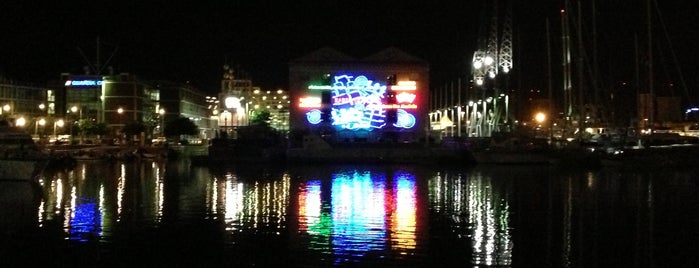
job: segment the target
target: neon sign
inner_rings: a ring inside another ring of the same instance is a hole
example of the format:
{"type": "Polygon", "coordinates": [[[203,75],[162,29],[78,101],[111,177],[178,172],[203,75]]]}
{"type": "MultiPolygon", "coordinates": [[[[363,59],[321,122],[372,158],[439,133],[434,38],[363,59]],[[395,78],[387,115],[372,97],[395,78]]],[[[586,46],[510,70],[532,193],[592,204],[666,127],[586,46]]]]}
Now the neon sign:
{"type": "Polygon", "coordinates": [[[414,103],[416,96],[416,94],[402,92],[396,95],[396,101],[399,103],[414,103]]]}
{"type": "Polygon", "coordinates": [[[299,100],[299,107],[304,108],[319,108],[322,106],[321,103],[321,99],[317,97],[301,97],[299,100]]]}
{"type": "Polygon", "coordinates": [[[308,122],[315,125],[316,124],[320,123],[322,120],[322,116],[321,118],[322,112],[319,110],[315,109],[306,113],[306,117],[308,122]]]}
{"type": "Polygon", "coordinates": [[[391,90],[398,91],[414,91],[417,89],[416,82],[417,81],[398,81],[396,85],[391,86],[391,90]]]}
{"type": "Polygon", "coordinates": [[[79,87],[91,87],[102,86],[103,82],[102,80],[67,80],[64,85],[66,86],[79,87]]]}
{"type": "MultiPolygon", "coordinates": [[[[389,124],[395,127],[408,129],[416,126],[416,116],[405,110],[413,110],[419,108],[415,103],[417,94],[407,91],[416,91],[416,81],[399,81],[396,86],[391,86],[391,90],[398,91],[395,97],[395,102],[388,103],[387,86],[369,79],[363,75],[356,76],[346,75],[334,76],[332,85],[309,85],[308,90],[317,90],[330,91],[330,123],[338,128],[354,130],[361,129],[367,130],[380,129],[389,124]],[[387,114],[389,110],[396,110],[396,122],[388,122],[387,114]]],[[[318,98],[310,97],[300,98],[299,108],[321,108],[323,104],[318,98]]],[[[322,122],[322,111],[314,109],[306,113],[307,121],[312,124],[318,124],[322,122]]]]}

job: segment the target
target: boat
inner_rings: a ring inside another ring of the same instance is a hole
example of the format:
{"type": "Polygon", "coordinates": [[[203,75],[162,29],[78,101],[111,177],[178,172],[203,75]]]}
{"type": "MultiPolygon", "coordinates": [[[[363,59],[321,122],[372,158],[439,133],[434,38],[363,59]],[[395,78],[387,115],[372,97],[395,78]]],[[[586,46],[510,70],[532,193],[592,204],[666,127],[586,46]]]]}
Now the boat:
{"type": "Polygon", "coordinates": [[[602,166],[617,166],[639,168],[655,168],[662,167],[667,168],[690,167],[696,166],[699,162],[699,138],[691,136],[682,136],[677,134],[659,133],[654,133],[637,137],[636,141],[632,143],[619,146],[610,146],[601,151],[600,156],[602,166]]]}
{"type": "Polygon", "coordinates": [[[48,155],[44,153],[34,141],[30,135],[22,129],[11,125],[6,121],[0,121],[0,181],[19,181],[38,182],[41,175],[49,160],[48,155]]]}
{"type": "Polygon", "coordinates": [[[552,156],[550,148],[545,140],[535,139],[527,137],[503,133],[498,133],[492,137],[486,138],[471,138],[469,151],[473,158],[477,164],[553,164],[554,160],[552,156]]]}

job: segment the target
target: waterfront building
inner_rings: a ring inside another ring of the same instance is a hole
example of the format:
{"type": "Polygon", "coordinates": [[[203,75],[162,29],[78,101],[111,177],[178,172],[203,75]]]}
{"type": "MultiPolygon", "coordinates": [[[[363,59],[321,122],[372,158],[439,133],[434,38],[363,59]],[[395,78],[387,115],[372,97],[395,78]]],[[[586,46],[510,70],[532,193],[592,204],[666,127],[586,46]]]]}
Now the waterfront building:
{"type": "MultiPolygon", "coordinates": [[[[142,81],[135,76],[127,73],[123,73],[118,75],[111,75],[103,77],[102,87],[100,89],[101,109],[102,119],[96,121],[106,123],[112,135],[119,135],[120,130],[127,124],[133,122],[140,122],[147,126],[151,126],[155,125],[159,98],[158,91],[149,84],[142,81]]],[[[153,134],[149,127],[146,135],[150,138],[153,134]]],[[[67,90],[70,92],[75,90],[67,90]]]]}
{"type": "Polygon", "coordinates": [[[425,61],[392,47],[363,58],[355,58],[331,48],[326,47],[289,62],[290,135],[313,135],[319,137],[330,143],[369,143],[392,142],[412,143],[424,139],[428,132],[429,71],[429,64],[425,61]]]}
{"type": "MultiPolygon", "coordinates": [[[[47,94],[51,94],[47,87],[34,85],[27,83],[23,83],[0,76],[0,119],[5,119],[20,127],[31,128],[32,131],[28,131],[37,136],[45,131],[45,127],[48,121],[47,116],[54,114],[54,108],[53,104],[49,105],[47,103],[48,98],[47,94]]],[[[50,95],[52,100],[54,95],[50,95]]]]}
{"type": "Polygon", "coordinates": [[[190,142],[199,142],[203,139],[210,139],[215,137],[216,121],[211,115],[211,112],[208,107],[207,95],[203,92],[188,84],[170,82],[166,81],[160,81],[151,83],[159,94],[159,99],[158,106],[154,109],[162,117],[161,122],[165,124],[169,121],[182,117],[190,119],[199,129],[199,133],[197,137],[190,137],[190,142]]]}
{"type": "Polygon", "coordinates": [[[126,73],[103,75],[76,75],[64,73],[59,81],[53,83],[48,92],[49,111],[55,111],[57,118],[64,118],[67,124],[73,124],[79,120],[87,120],[97,123],[102,123],[106,125],[110,136],[114,138],[121,136],[120,130],[127,124],[134,122],[142,123],[146,128],[146,133],[135,139],[146,141],[163,135],[163,126],[167,121],[180,117],[186,117],[193,121],[200,129],[200,135],[191,138],[195,140],[212,138],[214,125],[206,105],[206,95],[191,85],[167,81],[160,81],[144,80],[134,75],[126,73]]]}
{"type": "Polygon", "coordinates": [[[237,131],[241,127],[250,125],[250,119],[257,114],[264,112],[269,112],[269,126],[283,133],[288,131],[289,100],[287,91],[280,89],[270,90],[266,90],[254,85],[252,80],[236,77],[233,69],[226,65],[223,66],[224,72],[221,82],[221,91],[218,97],[224,104],[220,104],[214,101],[213,106],[218,107],[214,110],[218,117],[218,123],[221,131],[226,133],[227,137],[236,137],[237,131]]]}

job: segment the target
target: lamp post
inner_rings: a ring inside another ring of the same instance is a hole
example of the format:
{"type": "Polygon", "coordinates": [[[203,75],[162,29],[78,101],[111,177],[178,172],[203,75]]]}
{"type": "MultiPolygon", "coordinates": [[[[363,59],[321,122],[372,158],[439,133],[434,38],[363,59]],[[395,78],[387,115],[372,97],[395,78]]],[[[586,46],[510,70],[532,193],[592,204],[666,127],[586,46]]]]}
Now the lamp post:
{"type": "Polygon", "coordinates": [[[64,125],[64,121],[62,119],[58,119],[60,120],[55,121],[53,127],[53,132],[54,140],[57,141],[57,127],[63,127],[64,125]]]}
{"type": "Polygon", "coordinates": [[[537,124],[536,129],[538,130],[542,129],[542,125],[547,119],[547,118],[546,114],[542,112],[537,112],[539,113],[535,114],[534,118],[537,124]]]}
{"type": "MultiPolygon", "coordinates": [[[[118,138],[117,142],[120,144],[122,144],[123,140],[123,135],[122,130],[120,130],[115,127],[115,128],[112,129],[113,132],[112,132],[114,136],[117,136],[118,133],[118,138]]],[[[123,128],[124,125],[122,115],[124,113],[124,109],[121,107],[120,106],[117,110],[119,126],[120,126],[123,128]]]]}
{"type": "Polygon", "coordinates": [[[9,118],[8,117],[10,109],[11,108],[9,104],[4,104],[0,110],[0,116],[1,114],[3,119],[9,118]]]}
{"type": "Polygon", "coordinates": [[[229,111],[225,110],[220,114],[220,116],[224,122],[222,135],[224,138],[227,137],[228,131],[228,121],[231,117],[231,113],[229,111]]]}
{"type": "Polygon", "coordinates": [[[165,137],[165,132],[164,134],[165,129],[164,122],[165,109],[161,108],[158,112],[159,112],[160,122],[160,133],[162,137],[165,137]]]}
{"type": "Polygon", "coordinates": [[[43,128],[44,124],[45,126],[46,120],[43,118],[40,119],[35,121],[35,136],[38,136],[38,127],[40,124],[43,128]]]}
{"type": "Polygon", "coordinates": [[[82,108],[78,108],[77,106],[72,106],[69,110],[73,113],[79,112],[79,116],[77,120],[74,120],[72,125],[71,126],[71,140],[73,140],[73,128],[77,126],[80,137],[79,142],[81,145],[83,142],[83,134],[81,125],[82,115],[82,108]]]}

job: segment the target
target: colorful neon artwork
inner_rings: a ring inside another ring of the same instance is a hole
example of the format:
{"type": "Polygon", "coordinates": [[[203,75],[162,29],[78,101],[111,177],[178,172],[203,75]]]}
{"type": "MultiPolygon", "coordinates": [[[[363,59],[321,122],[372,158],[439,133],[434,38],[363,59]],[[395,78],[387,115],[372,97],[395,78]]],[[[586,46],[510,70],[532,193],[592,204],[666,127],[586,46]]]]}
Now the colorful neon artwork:
{"type": "MultiPolygon", "coordinates": [[[[361,129],[366,130],[379,129],[383,128],[389,123],[398,128],[413,128],[416,124],[416,117],[405,109],[413,110],[418,108],[415,102],[418,96],[414,93],[405,91],[416,91],[416,81],[399,81],[397,85],[390,87],[397,92],[396,97],[396,103],[388,104],[387,93],[387,86],[369,79],[365,76],[340,75],[333,77],[332,85],[308,85],[309,90],[331,91],[331,110],[330,123],[334,126],[341,129],[357,130],[361,129]],[[397,122],[387,122],[387,110],[396,109],[398,114],[397,122]]],[[[319,108],[324,105],[311,97],[300,98],[299,108],[319,108]]],[[[307,121],[311,124],[319,124],[322,120],[320,111],[313,109],[306,113],[307,121]]]]}

